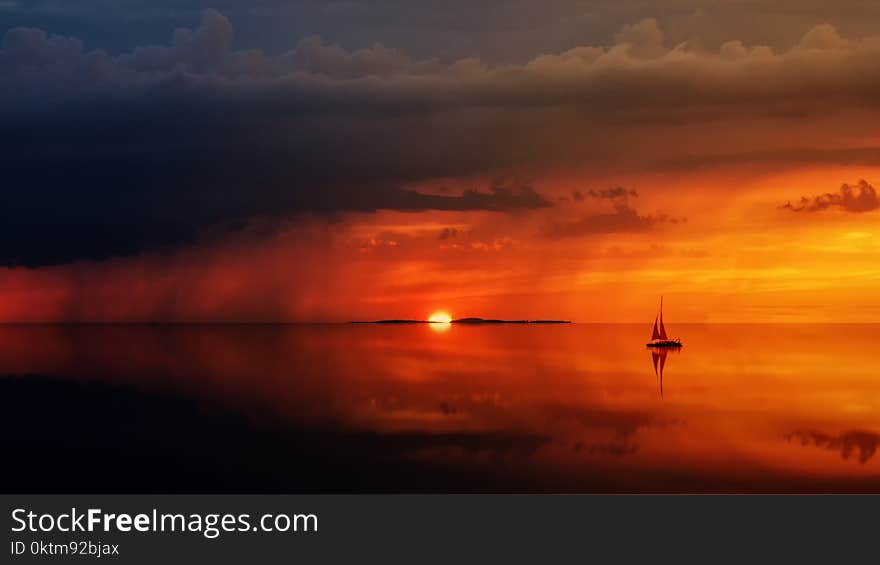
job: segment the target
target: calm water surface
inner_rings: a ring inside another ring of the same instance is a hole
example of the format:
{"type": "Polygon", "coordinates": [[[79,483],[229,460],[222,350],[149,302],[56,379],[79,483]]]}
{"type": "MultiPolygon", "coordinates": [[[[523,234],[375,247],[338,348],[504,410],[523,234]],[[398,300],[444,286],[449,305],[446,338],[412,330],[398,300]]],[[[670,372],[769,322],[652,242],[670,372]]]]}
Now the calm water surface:
{"type": "Polygon", "coordinates": [[[568,325],[440,326],[418,325],[177,326],[0,326],[0,404],[5,460],[1,475],[5,491],[452,492],[880,492],[880,364],[876,344],[880,325],[677,325],[673,331],[686,342],[683,349],[656,360],[645,347],[646,325],[568,325]]]}

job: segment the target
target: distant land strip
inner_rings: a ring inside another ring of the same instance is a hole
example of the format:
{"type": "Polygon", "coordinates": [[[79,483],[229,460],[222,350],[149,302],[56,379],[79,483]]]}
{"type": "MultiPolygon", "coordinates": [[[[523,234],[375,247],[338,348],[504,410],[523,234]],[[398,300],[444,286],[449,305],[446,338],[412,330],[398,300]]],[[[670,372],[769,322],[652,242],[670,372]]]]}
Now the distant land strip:
{"type": "MultiPolygon", "coordinates": [[[[573,323],[569,320],[557,320],[547,319],[525,320],[513,320],[489,319],[474,317],[466,317],[468,318],[453,319],[448,323],[457,324],[568,324],[573,323]]],[[[426,320],[396,319],[385,319],[387,320],[364,321],[354,321],[348,322],[355,324],[440,324],[447,322],[441,322],[426,320]]]]}

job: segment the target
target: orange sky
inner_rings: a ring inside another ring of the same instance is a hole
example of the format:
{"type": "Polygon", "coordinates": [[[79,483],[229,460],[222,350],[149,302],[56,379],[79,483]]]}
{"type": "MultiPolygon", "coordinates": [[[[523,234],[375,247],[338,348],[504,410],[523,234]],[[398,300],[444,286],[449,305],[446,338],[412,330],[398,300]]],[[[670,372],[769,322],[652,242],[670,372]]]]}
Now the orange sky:
{"type": "Polygon", "coordinates": [[[347,215],[331,224],[318,219],[287,224],[275,233],[247,232],[210,239],[175,251],[53,267],[6,269],[0,279],[0,320],[9,321],[335,321],[384,318],[426,318],[433,310],[444,309],[456,317],[563,318],[578,321],[650,322],[660,294],[665,294],[668,322],[879,322],[880,242],[877,210],[857,214],[839,209],[795,213],[779,207],[787,201],[835,190],[841,181],[877,178],[877,169],[840,167],[753,174],[716,170],[687,174],[657,174],[587,182],[574,176],[544,179],[536,189],[558,201],[553,208],[512,213],[480,212],[384,212],[347,215]],[[639,193],[625,200],[640,217],[669,218],[637,232],[558,235],[558,228],[584,215],[613,214],[616,200],[586,197],[577,201],[571,194],[620,184],[639,193]],[[676,185],[674,200],[669,198],[671,183],[676,185]]]}
{"type": "Polygon", "coordinates": [[[283,57],[232,49],[233,25],[224,15],[209,10],[190,37],[214,41],[155,46],[112,57],[27,29],[9,36],[4,79],[51,95],[22,98],[2,111],[36,143],[4,145],[12,179],[0,226],[0,262],[13,266],[0,269],[0,322],[309,321],[425,317],[439,309],[458,317],[563,318],[580,322],[651,322],[660,294],[666,296],[667,322],[879,322],[880,206],[873,183],[879,182],[880,36],[845,36],[829,24],[804,26],[800,39],[781,48],[730,39],[716,46],[670,39],[657,19],[627,23],[606,45],[586,44],[560,52],[536,53],[527,62],[494,64],[472,57],[454,61],[420,60],[380,46],[352,51],[311,38],[283,57]],[[103,101],[146,87],[149,95],[125,97],[121,113],[139,120],[116,120],[103,101]],[[72,93],[83,94],[83,105],[61,103],[72,93]]]}

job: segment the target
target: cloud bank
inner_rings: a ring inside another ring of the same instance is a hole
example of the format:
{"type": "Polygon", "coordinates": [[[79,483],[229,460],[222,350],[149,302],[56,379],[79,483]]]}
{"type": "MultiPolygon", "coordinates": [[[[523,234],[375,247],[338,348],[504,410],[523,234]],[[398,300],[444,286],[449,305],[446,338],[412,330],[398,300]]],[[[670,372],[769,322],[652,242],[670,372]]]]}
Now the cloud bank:
{"type": "MultiPolygon", "coordinates": [[[[4,34],[0,56],[0,162],[4,171],[4,204],[0,213],[0,263],[35,266],[129,254],[191,242],[207,230],[234,229],[255,218],[381,210],[486,210],[500,212],[548,207],[551,201],[534,188],[461,188],[454,194],[430,195],[415,188],[425,181],[520,171],[534,176],[560,170],[601,172],[661,169],[682,158],[692,166],[765,160],[783,166],[806,161],[873,159],[871,148],[830,145],[815,133],[832,114],[835,129],[859,132],[880,107],[880,37],[845,39],[831,25],[816,26],[788,51],[730,40],[715,50],[702,49],[695,41],[672,44],[654,19],[624,26],[610,45],[586,46],[539,56],[523,64],[491,64],[470,57],[450,63],[410,55],[381,45],[350,51],[311,36],[278,56],[258,50],[233,50],[235,27],[222,13],[207,9],[197,27],[176,29],[168,45],[146,45],[114,56],[101,49],[87,49],[81,40],[30,28],[13,29],[4,34]],[[785,136],[778,133],[780,123],[789,124],[785,136]]],[[[596,230],[642,230],[669,219],[640,215],[623,204],[613,212],[557,229],[558,235],[581,235],[596,230]]]]}

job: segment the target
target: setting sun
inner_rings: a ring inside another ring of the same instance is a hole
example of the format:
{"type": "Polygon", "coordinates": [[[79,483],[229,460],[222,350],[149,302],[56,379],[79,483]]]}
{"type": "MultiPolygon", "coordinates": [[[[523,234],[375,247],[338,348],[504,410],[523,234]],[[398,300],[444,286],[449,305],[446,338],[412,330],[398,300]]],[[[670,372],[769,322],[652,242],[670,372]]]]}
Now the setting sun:
{"type": "Polygon", "coordinates": [[[451,323],[452,319],[451,315],[444,311],[438,311],[431,314],[428,319],[429,322],[437,324],[447,324],[451,323]]]}

